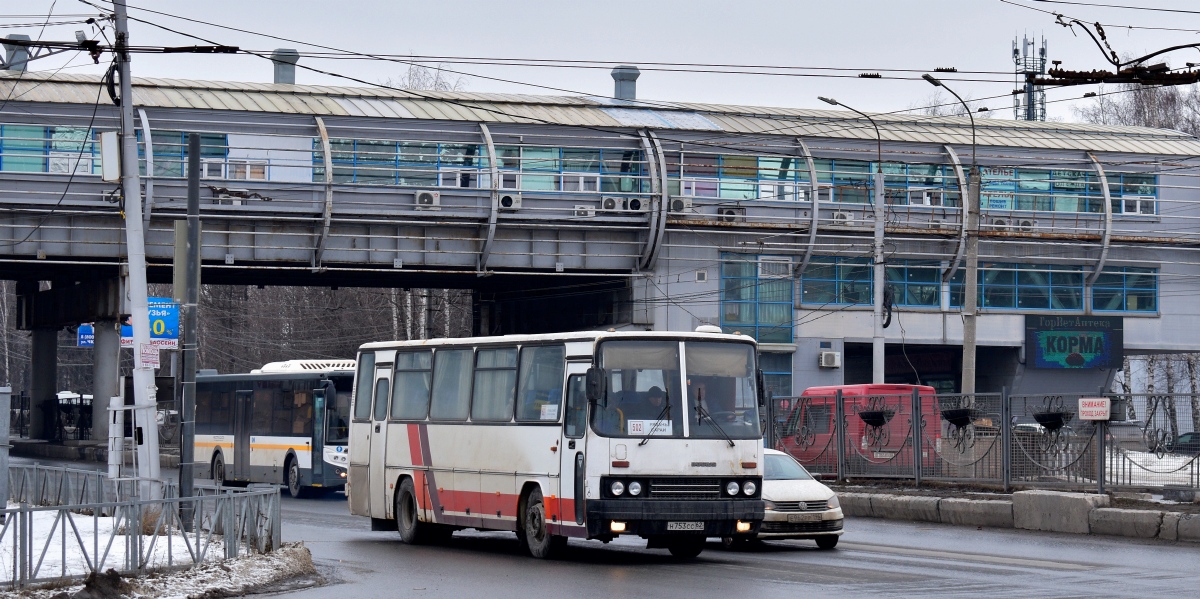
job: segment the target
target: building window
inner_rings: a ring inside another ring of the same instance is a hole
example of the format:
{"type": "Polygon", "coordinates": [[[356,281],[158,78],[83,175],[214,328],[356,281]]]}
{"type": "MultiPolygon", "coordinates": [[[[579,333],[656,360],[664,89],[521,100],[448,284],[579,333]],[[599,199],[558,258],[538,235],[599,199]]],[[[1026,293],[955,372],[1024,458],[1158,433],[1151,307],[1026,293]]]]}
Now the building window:
{"type": "MultiPolygon", "coordinates": [[[[153,143],[154,165],[154,177],[185,177],[186,173],[188,134],[180,131],[164,131],[152,130],[151,137],[153,143]]],[[[201,143],[201,159],[203,166],[202,176],[211,174],[212,164],[220,165],[225,161],[228,149],[227,136],[223,134],[201,133],[200,137],[201,143]]],[[[146,176],[144,145],[139,143],[140,173],[146,176]]],[[[140,143],[142,139],[142,132],[138,129],[137,134],[140,143]]]]}
{"type": "Polygon", "coordinates": [[[792,362],[793,354],[785,353],[761,352],[759,356],[759,365],[763,373],[763,379],[765,394],[768,398],[775,397],[789,397],[793,395],[792,388],[792,362]]]}
{"type": "Polygon", "coordinates": [[[752,256],[729,254],[722,256],[721,325],[726,332],[738,331],[751,336],[763,343],[792,343],[793,301],[792,262],[789,258],[770,256],[752,256]]]}
{"type": "Polygon", "coordinates": [[[813,257],[810,262],[801,279],[801,303],[822,305],[839,304],[871,304],[873,300],[872,270],[870,260],[865,258],[823,257],[813,257]]]}
{"type": "Polygon", "coordinates": [[[940,307],[940,284],[942,267],[940,263],[935,261],[904,260],[894,264],[889,262],[886,269],[887,282],[893,292],[893,301],[894,305],[940,307]]]}
{"type": "Polygon", "coordinates": [[[1153,312],[1157,310],[1158,273],[1156,269],[1133,267],[1104,268],[1093,287],[1093,310],[1100,311],[1153,312]]]}
{"type": "MultiPolygon", "coordinates": [[[[1084,276],[1082,266],[1033,264],[983,263],[980,267],[978,282],[978,304],[980,308],[1035,310],[1082,310],[1083,300],[1084,276]]],[[[964,271],[960,267],[951,281],[951,306],[962,307],[964,271]]]]}
{"type": "MultiPolygon", "coordinates": [[[[1060,169],[1041,169],[1021,167],[981,167],[981,207],[985,210],[1011,210],[1057,212],[1104,213],[1103,190],[1097,174],[1090,170],[1060,169]]],[[[1152,214],[1156,213],[1157,179],[1155,175],[1131,173],[1106,173],[1114,213],[1152,214]]]]}

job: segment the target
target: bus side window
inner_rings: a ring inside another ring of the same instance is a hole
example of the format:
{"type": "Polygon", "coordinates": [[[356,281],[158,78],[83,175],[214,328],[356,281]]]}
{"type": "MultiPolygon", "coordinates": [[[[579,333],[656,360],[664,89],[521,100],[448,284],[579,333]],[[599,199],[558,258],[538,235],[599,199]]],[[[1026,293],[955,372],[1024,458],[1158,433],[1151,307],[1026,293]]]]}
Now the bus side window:
{"type": "Polygon", "coordinates": [[[463,350],[438,350],[434,357],[434,372],[430,418],[436,420],[466,420],[469,408],[471,392],[473,352],[469,349],[463,350]]]}
{"type": "Polygon", "coordinates": [[[565,352],[562,345],[557,346],[539,346],[522,348],[521,352],[516,419],[520,421],[558,421],[562,395],[565,352]]]}

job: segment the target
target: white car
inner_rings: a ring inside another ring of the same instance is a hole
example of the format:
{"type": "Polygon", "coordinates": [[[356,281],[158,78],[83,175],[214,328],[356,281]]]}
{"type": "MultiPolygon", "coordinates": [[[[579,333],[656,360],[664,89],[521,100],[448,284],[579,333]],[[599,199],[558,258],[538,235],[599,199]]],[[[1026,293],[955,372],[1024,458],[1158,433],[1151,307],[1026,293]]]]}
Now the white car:
{"type": "Polygon", "coordinates": [[[821,550],[834,548],[843,532],[844,517],[837,496],[831,489],[816,480],[790,455],[776,450],[764,449],[764,476],[762,496],[766,505],[764,519],[756,533],[722,538],[724,545],[728,548],[753,540],[792,539],[813,539],[821,550]]]}

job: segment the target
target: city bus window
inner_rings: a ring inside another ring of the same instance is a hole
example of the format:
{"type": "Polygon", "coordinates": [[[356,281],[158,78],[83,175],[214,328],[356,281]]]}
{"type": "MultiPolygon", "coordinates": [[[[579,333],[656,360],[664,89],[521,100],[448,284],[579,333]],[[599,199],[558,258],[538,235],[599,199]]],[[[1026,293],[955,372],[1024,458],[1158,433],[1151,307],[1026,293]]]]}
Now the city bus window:
{"type": "Polygon", "coordinates": [[[583,438],[586,424],[586,409],[587,405],[585,376],[580,375],[570,376],[568,383],[567,404],[565,419],[565,435],[570,438],[583,438]]]}
{"type": "Polygon", "coordinates": [[[387,414],[387,401],[389,394],[389,383],[388,379],[382,378],[377,381],[374,408],[373,419],[377,421],[385,420],[387,414]]]}
{"type": "Polygon", "coordinates": [[[338,390],[332,403],[327,394],[327,408],[326,421],[327,427],[325,441],[326,445],[344,445],[348,443],[349,426],[347,421],[349,413],[350,392],[338,390]]]}
{"type": "Polygon", "coordinates": [[[434,358],[434,376],[430,418],[437,420],[466,420],[469,408],[472,372],[472,349],[464,350],[438,350],[434,358]]]}
{"type": "Polygon", "coordinates": [[[755,383],[755,364],[753,348],[746,344],[734,343],[689,342],[685,346],[687,385],[691,436],[703,438],[756,438],[760,436],[755,383]]]}
{"type": "Polygon", "coordinates": [[[354,419],[364,420],[370,417],[370,404],[371,391],[375,369],[375,354],[371,352],[363,352],[359,357],[357,366],[355,400],[354,419]]]}
{"type": "Polygon", "coordinates": [[[311,436],[314,421],[312,392],[309,390],[297,390],[292,397],[292,411],[293,417],[290,423],[290,433],[293,435],[300,435],[311,436]]]}
{"type": "Polygon", "coordinates": [[[565,353],[563,345],[552,346],[524,347],[521,352],[518,392],[518,404],[516,417],[517,421],[558,421],[562,397],[565,353]]]}
{"type": "Polygon", "coordinates": [[[481,350],[477,353],[474,390],[471,412],[472,420],[487,421],[508,421],[512,419],[514,396],[516,381],[517,350],[513,348],[481,350]]]}
{"type": "Polygon", "coordinates": [[[431,381],[431,359],[432,355],[430,351],[399,353],[396,358],[396,370],[394,378],[391,418],[401,420],[425,420],[429,408],[431,381]]]}
{"type": "Polygon", "coordinates": [[[679,343],[672,341],[607,341],[600,346],[602,367],[608,376],[606,399],[591,415],[593,429],[600,435],[643,437],[652,436],[679,437],[683,434],[682,420],[684,409],[680,387],[679,343]]]}
{"type": "Polygon", "coordinates": [[[272,390],[260,388],[256,384],[256,387],[252,393],[252,412],[250,433],[258,435],[269,434],[271,423],[272,408],[271,404],[272,400],[272,390]]]}

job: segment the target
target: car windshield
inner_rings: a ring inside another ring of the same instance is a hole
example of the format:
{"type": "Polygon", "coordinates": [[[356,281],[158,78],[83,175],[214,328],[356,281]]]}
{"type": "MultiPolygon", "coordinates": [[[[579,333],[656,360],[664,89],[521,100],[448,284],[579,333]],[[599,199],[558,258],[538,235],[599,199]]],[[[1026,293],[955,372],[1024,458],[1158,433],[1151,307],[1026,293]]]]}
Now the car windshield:
{"type": "Polygon", "coordinates": [[[765,467],[764,480],[812,480],[812,476],[797,462],[791,457],[787,455],[769,454],[765,456],[765,467]]]}
{"type": "Polygon", "coordinates": [[[606,376],[606,395],[592,411],[592,428],[600,435],[622,437],[683,437],[683,418],[687,418],[691,438],[754,439],[761,437],[758,414],[754,350],[748,343],[638,340],[614,341],[601,343],[599,364],[606,376]],[[681,369],[681,361],[685,362],[686,369],[681,369]]]}

